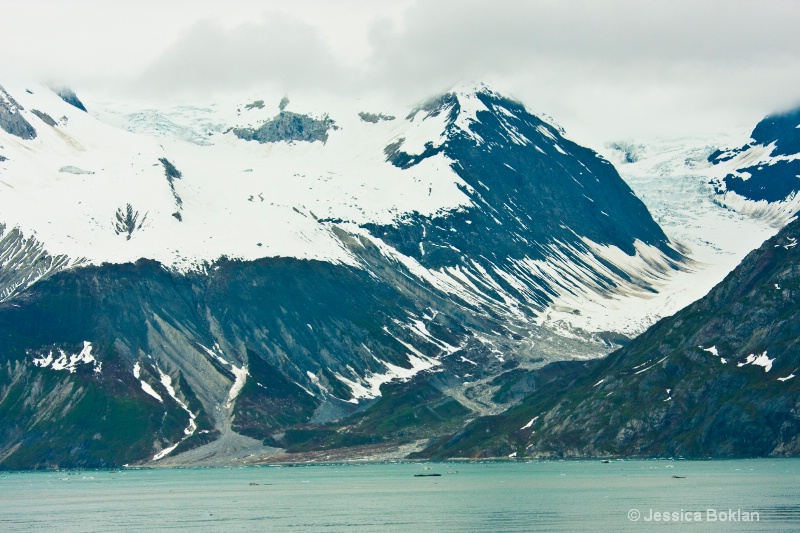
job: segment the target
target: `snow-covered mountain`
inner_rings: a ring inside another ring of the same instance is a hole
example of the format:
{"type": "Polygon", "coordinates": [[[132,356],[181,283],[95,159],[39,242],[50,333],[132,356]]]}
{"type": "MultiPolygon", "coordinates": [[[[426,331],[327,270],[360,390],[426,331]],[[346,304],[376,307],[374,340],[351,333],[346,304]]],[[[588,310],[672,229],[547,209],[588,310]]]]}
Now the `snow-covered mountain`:
{"type": "MultiPolygon", "coordinates": [[[[800,169],[800,110],[765,116],[751,131],[700,138],[683,138],[667,140],[623,141],[611,144],[601,152],[613,163],[641,197],[648,195],[651,201],[645,200],[650,210],[657,212],[664,203],[670,203],[677,190],[671,190],[669,194],[661,194],[663,190],[688,179],[687,186],[697,190],[702,199],[711,198],[719,207],[745,215],[749,219],[760,220],[774,227],[776,231],[792,220],[800,207],[797,200],[798,186],[796,182],[800,169]],[[638,183],[653,178],[654,188],[643,183],[640,191],[638,183]]],[[[673,211],[661,218],[660,223],[673,223],[678,231],[685,231],[683,222],[679,213],[673,211]]],[[[714,228],[715,224],[703,224],[705,230],[714,228]]]]}
{"type": "Polygon", "coordinates": [[[669,315],[702,297],[740,263],[744,256],[777,232],[788,219],[784,217],[759,216],[751,209],[738,210],[724,203],[726,196],[715,186],[714,177],[720,170],[708,157],[722,146],[740,143],[748,134],[738,134],[688,138],[626,141],[613,143],[601,151],[615,166],[623,178],[647,206],[652,215],[676,246],[680,246],[693,261],[691,269],[672,278],[668,286],[647,302],[632,299],[619,301],[619,310],[611,313],[601,311],[610,306],[602,301],[594,313],[585,312],[581,317],[566,317],[573,326],[586,322],[585,328],[604,328],[609,322],[651,325],[655,321],[651,318],[669,315]]]}
{"type": "MultiPolygon", "coordinates": [[[[792,220],[798,211],[795,167],[800,155],[800,147],[797,143],[798,121],[797,111],[767,116],[752,131],[695,138],[625,141],[611,144],[602,151],[645,204],[669,237],[695,261],[690,281],[674,291],[662,291],[655,299],[664,303],[682,301],[682,307],[698,299],[741,262],[744,256],[792,220]]],[[[659,307],[649,302],[646,309],[640,309],[633,315],[641,317],[659,307]]],[[[592,318],[593,327],[601,327],[605,320],[592,318]]],[[[634,301],[627,309],[631,310],[639,304],[634,301]]],[[[579,320],[574,318],[570,321],[575,325],[579,320]]]]}
{"type": "Polygon", "coordinates": [[[800,208],[800,180],[800,108],[786,112],[767,116],[755,126],[748,140],[737,148],[723,148],[709,155],[709,160],[714,166],[712,176],[718,192],[722,197],[721,202],[739,211],[770,220],[777,226],[783,226],[794,217],[800,208]]]}
{"type": "Polygon", "coordinates": [[[0,93],[0,221],[3,225],[0,318],[0,355],[4,370],[0,414],[9,422],[0,440],[0,457],[6,465],[104,464],[157,459],[212,441],[255,446],[241,434],[277,444],[281,429],[298,423],[334,419],[370,404],[386,382],[425,371],[437,373],[436,388],[467,413],[495,413],[512,399],[497,399],[496,392],[520,370],[554,359],[595,357],[681,302],[658,302],[646,319],[578,330],[563,317],[598,316],[636,301],[645,308],[695,268],[674,245],[606,159],[568,139],[558,127],[527,112],[523,105],[482,86],[463,86],[405,112],[354,101],[298,103],[275,94],[213,105],[154,109],[82,102],[72,93],[33,86],[4,88],[0,93]],[[108,413],[101,419],[84,424],[88,410],[108,413]]]}

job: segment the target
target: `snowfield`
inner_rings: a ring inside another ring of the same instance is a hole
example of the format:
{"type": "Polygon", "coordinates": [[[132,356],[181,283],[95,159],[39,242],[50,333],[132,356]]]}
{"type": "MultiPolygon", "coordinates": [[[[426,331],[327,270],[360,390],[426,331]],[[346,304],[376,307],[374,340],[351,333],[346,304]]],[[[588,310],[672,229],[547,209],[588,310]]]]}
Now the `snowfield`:
{"type": "MultiPolygon", "coordinates": [[[[772,236],[791,219],[785,215],[785,206],[769,206],[767,216],[757,216],[752,202],[747,202],[747,209],[737,210],[722,203],[722,199],[708,181],[726,171],[707,162],[708,157],[717,147],[740,144],[741,137],[715,137],[619,143],[625,150],[607,147],[602,154],[616,166],[620,174],[642,200],[669,238],[680,246],[694,262],[686,268],[663,280],[656,293],[616,294],[610,297],[588,291],[578,297],[568,294],[562,295],[548,310],[542,322],[565,331],[603,332],[614,331],[635,336],[664,316],[669,316],[703,296],[741,262],[744,256],[772,236]],[[625,152],[635,160],[627,161],[625,152]]],[[[730,201],[730,192],[723,199],[730,201]]]]}
{"type": "MultiPolygon", "coordinates": [[[[464,185],[444,157],[433,157],[405,172],[385,161],[384,147],[401,139],[422,139],[441,126],[433,121],[395,121],[364,122],[359,118],[357,105],[330,114],[339,129],[329,132],[328,142],[285,142],[262,144],[219,132],[225,113],[214,114],[214,108],[181,108],[177,121],[182,117],[188,123],[164,130],[144,119],[163,115],[134,113],[138,123],[101,106],[96,118],[69,105],[43,86],[27,90],[7,88],[24,108],[23,114],[36,129],[39,136],[27,142],[1,131],[4,161],[0,165],[0,209],[4,220],[46,244],[49,253],[85,259],[94,264],[129,262],[145,256],[177,269],[197,268],[222,256],[245,259],[280,256],[348,263],[354,262],[335,235],[317,219],[343,220],[357,223],[390,223],[401,215],[414,212],[429,215],[454,210],[470,203],[458,187],[464,185]],[[136,218],[131,234],[115,232],[117,210],[125,211],[129,204],[136,218]],[[172,163],[182,176],[173,180],[174,195],[161,158],[172,163]],[[34,108],[58,119],[57,127],[49,127],[31,112],[34,108]],[[138,134],[115,127],[116,123],[147,134],[138,134]],[[203,125],[213,123],[203,137],[203,125]]],[[[277,113],[277,98],[273,109],[246,109],[244,105],[229,105],[229,109],[245,109],[236,119],[241,124],[255,124],[277,113]]]]}
{"type": "MultiPolygon", "coordinates": [[[[446,113],[406,120],[407,111],[386,108],[378,102],[326,100],[287,103],[287,111],[335,121],[326,141],[261,143],[239,139],[228,130],[235,127],[255,127],[278,114],[282,95],[252,95],[210,105],[157,106],[86,101],[90,114],[68,105],[44,85],[24,87],[6,87],[39,135],[31,141],[0,132],[0,221],[43,244],[50,255],[62,255],[82,264],[122,263],[148,257],[178,271],[203,269],[221,257],[251,260],[266,257],[293,257],[360,266],[337,232],[371,240],[382,253],[441,290],[473,302],[497,306],[481,293],[481,285],[501,295],[503,312],[521,318],[520,308],[530,304],[506,294],[494,277],[525,293],[533,279],[545,279],[556,300],[541,313],[536,323],[573,338],[611,331],[633,336],[704,295],[757,246],[786,223],[789,207],[738,202],[731,192],[722,201],[707,182],[727,169],[706,162],[713,148],[737,144],[738,138],[689,139],[650,143],[622,143],[604,153],[645,204],[666,233],[692,261],[677,271],[659,251],[637,244],[635,257],[584,238],[585,249],[559,249],[555,242],[548,260],[518,260],[511,274],[506,270],[427,269],[363,229],[364,224],[391,224],[411,214],[437,216],[471,207],[467,184],[451,168],[452,161],[440,153],[404,170],[387,163],[387,146],[396,145],[411,156],[442,144],[446,113]],[[597,271],[619,286],[612,294],[597,284],[597,271]],[[396,119],[367,122],[358,116],[364,111],[396,119]],[[617,265],[623,275],[605,268],[602,260],[617,265]],[[579,257],[590,269],[574,265],[570,257],[579,257]],[[57,125],[47,125],[40,115],[50,116],[57,125]],[[651,288],[636,285],[643,278],[651,288]]],[[[459,88],[461,111],[455,124],[479,145],[484,141],[468,128],[484,105],[474,95],[475,87],[459,88]]],[[[532,142],[501,119],[508,142],[524,145],[532,142]]],[[[561,153],[565,153],[547,129],[541,128],[561,153]]],[[[360,394],[374,394],[373,382],[360,394]]]]}

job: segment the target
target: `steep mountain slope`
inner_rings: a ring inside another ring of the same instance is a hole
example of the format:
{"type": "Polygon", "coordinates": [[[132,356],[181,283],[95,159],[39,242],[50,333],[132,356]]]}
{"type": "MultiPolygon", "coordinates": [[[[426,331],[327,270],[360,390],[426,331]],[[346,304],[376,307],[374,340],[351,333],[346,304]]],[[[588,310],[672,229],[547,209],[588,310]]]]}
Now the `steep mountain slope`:
{"type": "Polygon", "coordinates": [[[712,135],[714,136],[640,140],[613,143],[601,151],[615,166],[672,241],[694,261],[691,270],[672,277],[669,290],[661,291],[645,304],[636,298],[620,299],[614,309],[601,300],[596,306],[585,297],[580,316],[551,312],[552,317],[564,323],[590,331],[626,323],[652,325],[656,320],[646,321],[648,316],[665,316],[701,298],[739,264],[746,255],[776,233],[788,222],[788,218],[773,219],[735,210],[722,203],[722,196],[712,184],[712,177],[719,169],[707,160],[719,147],[738,143],[734,139],[742,135],[712,135]],[[659,312],[659,308],[671,310],[659,312]]]}
{"type": "Polygon", "coordinates": [[[594,310],[591,303],[585,302],[580,316],[553,313],[553,318],[573,328],[579,327],[591,331],[606,327],[610,323],[628,322],[631,316],[645,317],[662,305],[668,307],[679,302],[681,308],[701,297],[739,263],[748,252],[773,235],[795,217],[798,207],[796,198],[797,162],[800,152],[797,138],[800,119],[795,111],[767,116],[750,131],[692,138],[631,140],[612,143],[601,152],[615,165],[623,178],[643,201],[667,235],[695,261],[691,273],[677,290],[663,291],[643,308],[637,300],[621,301],[613,313],[603,313],[604,303],[594,310]]]}
{"type": "Polygon", "coordinates": [[[714,182],[723,203],[741,211],[772,220],[779,224],[794,216],[800,208],[798,177],[800,173],[800,108],[783,113],[767,116],[755,126],[748,142],[739,148],[719,150],[709,155],[709,161],[715,165],[714,182]]]}
{"type": "Polygon", "coordinates": [[[563,363],[559,374],[545,367],[536,376],[552,376],[547,382],[518,406],[499,416],[478,419],[460,432],[443,439],[422,454],[429,457],[499,455],[532,456],[733,456],[796,455],[800,450],[800,411],[797,375],[800,368],[800,290],[800,254],[797,244],[800,233],[800,221],[793,222],[751,254],[719,285],[704,298],[671,317],[662,320],[628,345],[602,360],[580,363],[563,363]]]}
{"type": "Polygon", "coordinates": [[[499,412],[519,399],[519,394],[496,394],[507,382],[498,375],[527,370],[557,358],[592,358],[606,352],[620,337],[614,331],[592,337],[550,331],[540,317],[561,295],[651,295],[680,267],[683,259],[607,161],[568,140],[555,127],[529,114],[521,105],[484,87],[460,89],[433,100],[410,113],[304,112],[284,98],[274,108],[257,99],[230,112],[185,110],[195,121],[182,126],[163,113],[139,115],[135,126],[157,136],[135,134],[105,123],[49,90],[38,87],[13,92],[1,135],[0,206],[7,233],[2,242],[4,302],[0,303],[0,412],[8,430],[0,436],[0,464],[13,467],[86,465],[105,466],[158,460],[199,445],[219,454],[227,436],[241,434],[275,445],[286,427],[334,420],[375,403],[386,381],[436,375],[427,394],[441,419],[499,412]],[[136,438],[123,447],[120,426],[136,419],[136,438]]]}

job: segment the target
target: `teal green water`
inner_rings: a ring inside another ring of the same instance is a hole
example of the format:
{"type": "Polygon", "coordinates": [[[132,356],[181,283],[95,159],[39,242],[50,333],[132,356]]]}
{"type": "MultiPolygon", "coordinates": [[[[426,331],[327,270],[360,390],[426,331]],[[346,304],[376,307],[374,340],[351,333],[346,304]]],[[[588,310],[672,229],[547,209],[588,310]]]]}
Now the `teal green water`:
{"type": "Polygon", "coordinates": [[[242,468],[0,473],[0,531],[242,531],[443,532],[460,531],[800,531],[800,459],[760,460],[717,461],[615,461],[605,465],[599,461],[327,465],[242,468]],[[655,513],[666,513],[678,522],[657,521],[655,513]],[[717,522],[709,522],[708,508],[717,511],[717,522]],[[731,511],[740,521],[719,521],[731,511]],[[413,477],[438,472],[440,477],[413,477]]]}

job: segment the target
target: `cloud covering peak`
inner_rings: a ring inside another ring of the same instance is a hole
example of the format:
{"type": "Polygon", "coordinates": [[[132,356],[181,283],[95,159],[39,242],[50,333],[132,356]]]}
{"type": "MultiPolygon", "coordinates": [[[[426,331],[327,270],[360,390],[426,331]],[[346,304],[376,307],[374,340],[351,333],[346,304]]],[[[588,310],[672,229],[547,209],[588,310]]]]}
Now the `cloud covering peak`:
{"type": "Polygon", "coordinates": [[[290,93],[316,91],[352,95],[383,93],[408,105],[463,80],[484,80],[516,96],[533,109],[554,114],[574,135],[594,142],[625,136],[702,134],[750,125],[766,113],[798,102],[800,81],[800,41],[796,37],[796,20],[800,19],[800,4],[789,1],[712,0],[705,2],[678,0],[644,2],[631,0],[493,0],[408,0],[393,2],[299,0],[292,2],[238,0],[222,4],[208,0],[163,2],[148,1],[103,3],[98,0],[77,0],[68,4],[54,0],[10,0],[0,24],[0,41],[3,70],[59,79],[81,88],[159,97],[201,96],[268,85],[290,93]]]}

